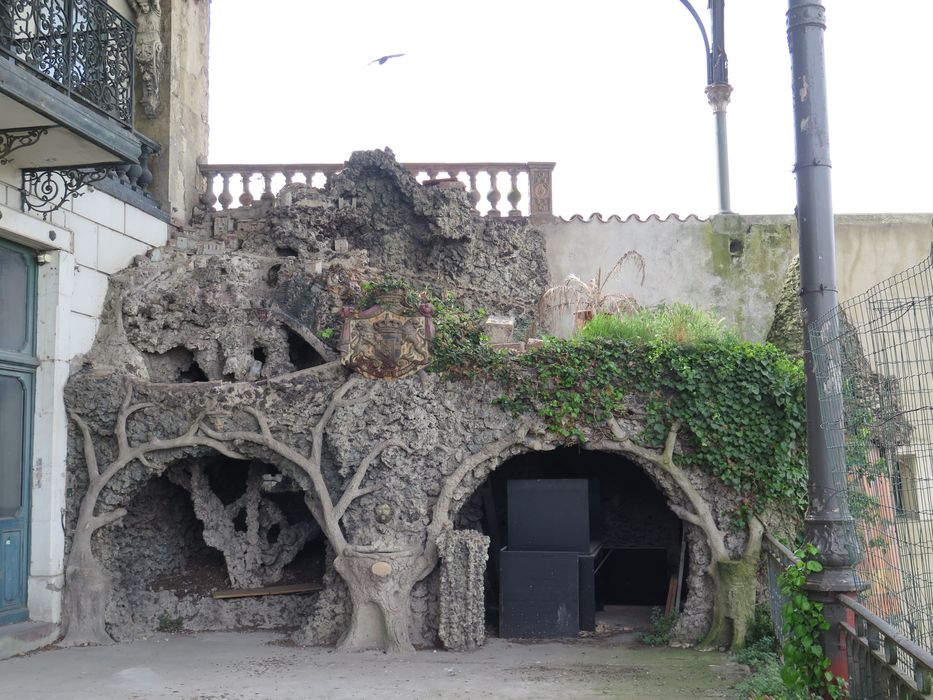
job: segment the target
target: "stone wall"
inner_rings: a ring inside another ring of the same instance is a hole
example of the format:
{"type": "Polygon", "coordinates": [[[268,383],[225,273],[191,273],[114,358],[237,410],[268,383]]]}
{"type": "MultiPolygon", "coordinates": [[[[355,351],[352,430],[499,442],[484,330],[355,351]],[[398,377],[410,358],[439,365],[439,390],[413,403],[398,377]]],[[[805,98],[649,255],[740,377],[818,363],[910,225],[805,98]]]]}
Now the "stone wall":
{"type": "Polygon", "coordinates": [[[188,221],[203,188],[198,163],[206,160],[208,149],[208,104],[209,0],[161,0],[161,78],[158,84],[158,105],[153,114],[148,114],[141,103],[145,93],[138,81],[135,127],[161,145],[161,154],[151,162],[154,179],[150,189],[154,197],[168,212],[173,223],[182,224],[188,221]]]}
{"type": "Polygon", "coordinates": [[[0,166],[0,237],[46,254],[38,272],[37,307],[37,359],[39,363],[36,375],[31,505],[30,568],[28,598],[32,620],[59,622],[61,611],[60,593],[63,579],[64,537],[59,521],[66,501],[65,471],[67,422],[62,393],[73,359],[92,348],[97,331],[111,274],[128,267],[135,257],[167,242],[168,226],[163,222],[101,191],[85,191],[83,195],[68,201],[46,221],[22,212],[19,192],[21,172],[12,165],[0,166]]]}

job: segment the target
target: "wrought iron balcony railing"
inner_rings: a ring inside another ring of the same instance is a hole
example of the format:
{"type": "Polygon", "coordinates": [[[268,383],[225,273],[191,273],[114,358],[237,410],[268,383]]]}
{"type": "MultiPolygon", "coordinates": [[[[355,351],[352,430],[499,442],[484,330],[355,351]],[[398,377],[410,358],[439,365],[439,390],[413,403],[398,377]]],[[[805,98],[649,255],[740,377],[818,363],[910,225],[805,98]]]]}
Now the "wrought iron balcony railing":
{"type": "Polygon", "coordinates": [[[128,126],[132,124],[133,110],[134,56],[135,26],[101,0],[0,0],[0,53],[11,56],[44,80],[57,86],[74,98],[128,126]]]}

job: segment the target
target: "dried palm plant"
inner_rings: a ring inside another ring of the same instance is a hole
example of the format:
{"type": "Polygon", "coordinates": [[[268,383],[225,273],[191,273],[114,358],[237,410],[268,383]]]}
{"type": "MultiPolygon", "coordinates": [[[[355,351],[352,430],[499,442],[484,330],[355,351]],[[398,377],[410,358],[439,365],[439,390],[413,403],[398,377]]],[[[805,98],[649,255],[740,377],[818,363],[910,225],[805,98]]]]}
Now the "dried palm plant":
{"type": "Polygon", "coordinates": [[[601,313],[618,315],[635,312],[641,307],[631,294],[606,292],[607,284],[621,272],[626,263],[630,262],[638,276],[639,285],[643,286],[645,279],[645,261],[642,255],[634,250],[629,250],[616,261],[604,277],[600,267],[595,277],[586,282],[573,274],[568,275],[560,284],[546,290],[538,300],[535,323],[532,328],[532,333],[536,332],[538,324],[543,327],[550,324],[555,314],[569,309],[575,314],[577,330],[596,314],[601,313]]]}

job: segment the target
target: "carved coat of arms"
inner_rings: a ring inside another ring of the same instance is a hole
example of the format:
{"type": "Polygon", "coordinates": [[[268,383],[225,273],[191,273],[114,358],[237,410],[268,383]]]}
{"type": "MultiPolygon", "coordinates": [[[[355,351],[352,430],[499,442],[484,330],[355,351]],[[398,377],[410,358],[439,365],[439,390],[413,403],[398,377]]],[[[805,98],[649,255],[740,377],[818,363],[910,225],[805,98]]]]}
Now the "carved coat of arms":
{"type": "Polygon", "coordinates": [[[430,304],[411,305],[404,301],[403,295],[390,292],[381,296],[377,303],[364,311],[344,310],[345,319],[340,344],[343,364],[370,379],[395,379],[408,376],[430,363],[430,342],[434,335],[433,308],[430,304]]]}

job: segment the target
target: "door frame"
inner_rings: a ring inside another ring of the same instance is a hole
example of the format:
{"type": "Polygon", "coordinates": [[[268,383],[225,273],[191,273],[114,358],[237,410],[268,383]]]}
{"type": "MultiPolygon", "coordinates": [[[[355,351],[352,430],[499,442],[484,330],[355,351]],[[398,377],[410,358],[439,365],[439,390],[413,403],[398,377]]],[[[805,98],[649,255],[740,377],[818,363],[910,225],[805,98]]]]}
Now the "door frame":
{"type": "MultiPolygon", "coordinates": [[[[0,519],[0,521],[17,521],[21,526],[22,537],[20,570],[21,604],[14,608],[0,611],[0,626],[26,620],[29,616],[28,601],[28,584],[31,547],[31,506],[32,456],[34,429],[36,370],[39,364],[35,354],[36,350],[37,266],[36,254],[34,250],[0,238],[0,247],[22,254],[27,262],[27,280],[25,293],[26,309],[26,343],[21,352],[0,350],[0,374],[18,379],[24,388],[23,422],[21,504],[18,516],[0,519]]],[[[5,546],[5,539],[0,539],[0,546],[5,546]]]]}

